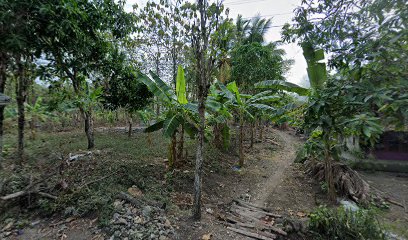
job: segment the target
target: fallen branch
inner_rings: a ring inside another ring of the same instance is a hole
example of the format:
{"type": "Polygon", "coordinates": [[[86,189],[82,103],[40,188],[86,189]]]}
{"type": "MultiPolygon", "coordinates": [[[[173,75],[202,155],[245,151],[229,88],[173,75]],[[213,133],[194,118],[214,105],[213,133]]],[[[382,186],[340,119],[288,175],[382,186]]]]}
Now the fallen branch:
{"type": "Polygon", "coordinates": [[[405,206],[403,204],[389,198],[390,197],[385,197],[384,199],[388,202],[397,206],[404,208],[405,211],[405,206]]]}
{"type": "Polygon", "coordinates": [[[134,206],[139,208],[143,206],[144,205],[146,204],[140,200],[139,200],[124,192],[119,192],[118,196],[116,196],[120,199],[124,200],[128,202],[134,206]]]}
{"type": "Polygon", "coordinates": [[[45,197],[55,200],[57,199],[57,196],[52,195],[44,192],[38,192],[38,194],[44,197],[45,197]]]}
{"type": "Polygon", "coordinates": [[[28,192],[24,190],[22,191],[17,192],[1,197],[2,200],[8,200],[22,196],[28,194],[28,192]]]}
{"type": "Polygon", "coordinates": [[[231,227],[228,227],[226,228],[237,233],[241,234],[245,236],[251,237],[257,239],[266,240],[270,240],[275,238],[267,237],[265,236],[258,233],[257,233],[246,231],[245,230],[231,227]]]}

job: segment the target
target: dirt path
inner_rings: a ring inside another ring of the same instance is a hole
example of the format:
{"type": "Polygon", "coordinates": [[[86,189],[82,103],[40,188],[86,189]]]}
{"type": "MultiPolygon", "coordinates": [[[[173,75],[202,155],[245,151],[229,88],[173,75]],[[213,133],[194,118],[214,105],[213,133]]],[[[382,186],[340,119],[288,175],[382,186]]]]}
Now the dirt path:
{"type": "Polygon", "coordinates": [[[276,130],[272,132],[277,135],[277,136],[280,141],[281,148],[276,152],[269,158],[270,164],[273,168],[273,172],[268,178],[264,180],[262,185],[260,189],[255,193],[255,199],[254,203],[257,205],[266,205],[269,197],[276,189],[276,188],[283,180],[284,174],[290,165],[294,162],[296,155],[297,145],[299,144],[299,140],[285,131],[278,131],[276,130]]]}
{"type": "Polygon", "coordinates": [[[227,230],[223,224],[217,220],[217,212],[229,206],[233,199],[243,199],[257,205],[271,206],[275,209],[277,213],[289,214],[287,210],[295,214],[300,211],[304,212],[308,210],[309,205],[314,206],[314,198],[310,193],[312,184],[304,178],[303,172],[296,169],[296,167],[293,163],[295,159],[297,147],[301,144],[301,140],[291,131],[284,131],[270,128],[265,133],[266,139],[261,142],[258,141],[253,148],[246,153],[246,160],[245,167],[238,173],[230,172],[225,176],[213,176],[204,183],[204,197],[209,200],[204,201],[204,209],[209,209],[214,210],[214,213],[209,213],[205,211],[200,222],[192,222],[186,217],[180,227],[180,239],[201,239],[204,234],[211,234],[212,240],[219,239],[226,239],[243,240],[248,238],[239,234],[227,230]],[[292,201],[292,199],[302,199],[303,201],[292,201]],[[220,189],[218,185],[225,186],[220,189]],[[290,196],[295,193],[297,196],[290,196]],[[309,204],[304,201],[311,202],[309,204]]]}

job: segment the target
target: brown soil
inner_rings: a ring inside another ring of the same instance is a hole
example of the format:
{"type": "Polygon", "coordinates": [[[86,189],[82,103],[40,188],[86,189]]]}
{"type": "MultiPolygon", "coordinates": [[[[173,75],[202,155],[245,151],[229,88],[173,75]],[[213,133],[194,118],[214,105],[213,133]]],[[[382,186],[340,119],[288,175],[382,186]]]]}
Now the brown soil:
{"type": "MultiPolygon", "coordinates": [[[[192,153],[183,168],[174,171],[164,184],[172,184],[174,191],[170,196],[173,204],[179,207],[168,209],[168,215],[177,229],[178,239],[203,239],[203,235],[211,235],[212,240],[244,239],[248,238],[228,230],[217,218],[217,213],[226,209],[234,199],[244,199],[258,205],[262,205],[273,209],[275,213],[294,218],[303,218],[318,205],[327,203],[316,182],[304,173],[303,166],[294,163],[296,151],[302,142],[291,130],[285,131],[269,128],[263,135],[267,137],[262,141],[256,141],[253,148],[246,151],[245,167],[238,172],[231,167],[238,163],[238,157],[235,153],[223,154],[216,156],[212,152],[207,154],[204,172],[202,221],[196,222],[191,220],[192,193],[194,177],[194,157],[192,153]]],[[[67,223],[65,219],[54,219],[50,220],[44,219],[33,227],[24,228],[23,235],[9,239],[105,239],[110,238],[97,229],[97,218],[73,219],[67,223]]],[[[382,173],[363,173],[364,178],[373,186],[385,192],[393,199],[404,204],[408,204],[408,180],[407,175],[382,173]]],[[[406,229],[408,221],[406,209],[391,204],[390,210],[384,213],[385,220],[397,228],[396,232],[401,235],[407,234],[406,229]]],[[[246,145],[250,146],[247,140],[246,145]]]]}
{"type": "Polygon", "coordinates": [[[280,214],[297,218],[302,218],[316,206],[316,196],[312,193],[317,191],[315,183],[304,174],[301,166],[293,163],[294,161],[297,148],[301,142],[298,137],[294,136],[293,131],[282,131],[270,128],[267,132],[267,139],[260,143],[255,144],[253,149],[246,155],[246,166],[239,172],[229,171],[226,175],[218,179],[217,176],[211,176],[207,178],[204,184],[204,203],[203,213],[201,222],[189,221],[189,212],[182,219],[180,227],[180,239],[202,239],[203,235],[210,234],[213,239],[248,239],[248,238],[236,233],[227,230],[225,226],[221,222],[217,220],[217,212],[221,211],[233,201],[231,200],[242,198],[255,204],[270,207],[280,214]]]}

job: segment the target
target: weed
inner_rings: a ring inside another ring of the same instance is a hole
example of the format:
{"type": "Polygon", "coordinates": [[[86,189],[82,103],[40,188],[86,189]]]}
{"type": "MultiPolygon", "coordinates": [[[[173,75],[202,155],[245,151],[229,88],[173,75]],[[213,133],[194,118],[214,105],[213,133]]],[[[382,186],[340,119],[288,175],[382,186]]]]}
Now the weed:
{"type": "Polygon", "coordinates": [[[360,209],[354,212],[341,207],[334,209],[330,209],[324,206],[321,206],[310,214],[310,220],[309,227],[316,239],[330,239],[353,240],[376,239],[385,239],[385,235],[383,230],[375,216],[375,212],[371,210],[360,209]]]}

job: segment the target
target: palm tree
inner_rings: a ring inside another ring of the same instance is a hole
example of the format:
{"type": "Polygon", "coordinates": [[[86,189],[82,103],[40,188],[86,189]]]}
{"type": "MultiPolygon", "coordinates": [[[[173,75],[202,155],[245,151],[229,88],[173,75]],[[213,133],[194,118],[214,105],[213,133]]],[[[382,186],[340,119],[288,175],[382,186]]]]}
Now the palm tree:
{"type": "Polygon", "coordinates": [[[248,35],[246,39],[247,43],[257,42],[261,43],[265,42],[265,38],[266,34],[270,28],[270,27],[272,23],[272,19],[270,17],[269,19],[263,18],[262,19],[260,15],[258,15],[251,19],[249,26],[248,35]]]}
{"type": "Polygon", "coordinates": [[[248,31],[250,27],[249,24],[249,20],[243,19],[242,15],[239,14],[237,17],[235,25],[236,27],[235,32],[237,44],[243,41],[247,36],[248,31]]]}

